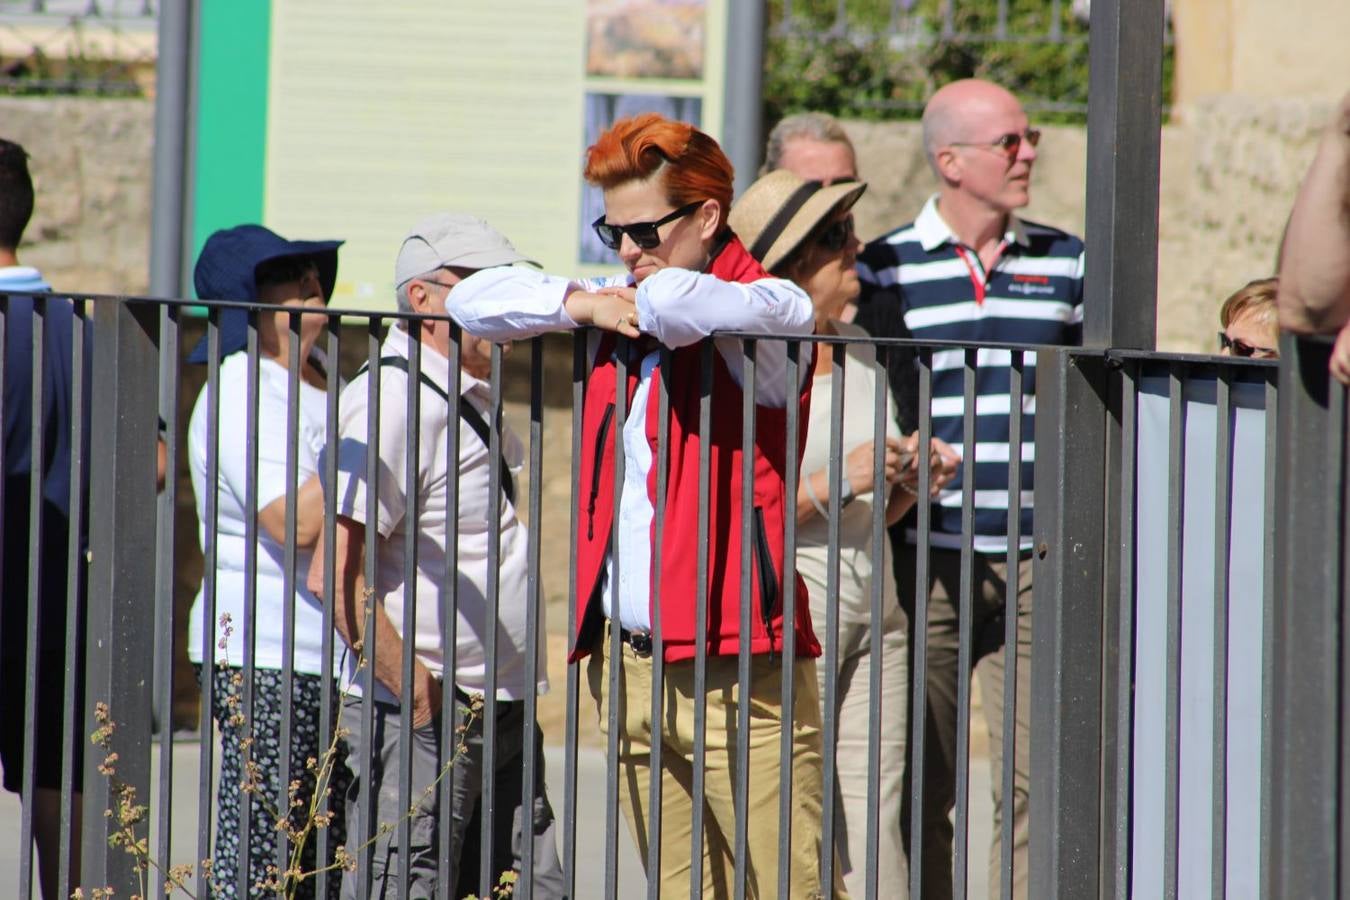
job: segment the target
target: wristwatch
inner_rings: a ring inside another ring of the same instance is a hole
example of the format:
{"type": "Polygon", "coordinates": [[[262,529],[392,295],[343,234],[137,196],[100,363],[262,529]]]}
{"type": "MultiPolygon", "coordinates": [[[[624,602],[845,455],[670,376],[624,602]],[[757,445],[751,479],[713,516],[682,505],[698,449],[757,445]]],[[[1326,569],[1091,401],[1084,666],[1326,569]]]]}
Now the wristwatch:
{"type": "Polygon", "coordinates": [[[842,489],[839,496],[839,503],[841,509],[845,507],[855,499],[855,492],[851,482],[846,477],[843,481],[842,489]]]}

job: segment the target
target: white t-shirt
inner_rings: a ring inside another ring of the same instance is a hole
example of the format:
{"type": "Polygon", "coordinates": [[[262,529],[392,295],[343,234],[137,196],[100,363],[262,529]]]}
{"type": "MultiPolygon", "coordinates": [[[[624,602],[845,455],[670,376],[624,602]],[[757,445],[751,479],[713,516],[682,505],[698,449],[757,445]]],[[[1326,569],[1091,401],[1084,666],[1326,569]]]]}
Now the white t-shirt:
{"type": "MultiPolygon", "coordinates": [[[[405,581],[405,545],[408,528],[416,529],[417,541],[414,648],[418,659],[436,676],[443,676],[442,607],[451,601],[446,579],[449,404],[429,387],[421,387],[415,521],[410,519],[406,475],[410,433],[406,417],[409,374],[388,364],[380,370],[379,472],[375,526],[379,534],[374,591],[400,638],[408,593],[405,581]]],[[[498,613],[494,629],[487,623],[490,452],[468,422],[459,422],[456,660],[453,683],[469,692],[485,691],[485,634],[496,633],[497,698],[504,700],[521,700],[530,689],[525,681],[527,597],[527,532],[504,493],[501,498],[498,613]]],[[[367,523],[368,373],[361,373],[340,396],[336,513],[367,523]]],[[[451,384],[449,360],[424,343],[420,371],[448,394],[451,384]]],[[[487,383],[461,372],[461,392],[488,420],[489,388],[487,383]]],[[[503,423],[502,452],[513,474],[520,470],[525,454],[520,440],[503,423]]],[[[409,357],[410,336],[395,325],[382,343],[381,356],[409,357]]],[[[539,610],[537,667],[539,692],[547,691],[544,609],[539,610]]],[[[348,672],[352,692],[360,694],[365,676],[355,677],[355,659],[349,653],[348,672]]],[[[397,704],[399,699],[379,684],[376,700],[397,704]]]]}
{"type": "MultiPolygon", "coordinates": [[[[883,559],[878,567],[872,563],[873,492],[861,493],[840,511],[839,570],[839,613],[841,621],[860,623],[870,621],[872,580],[875,571],[883,578],[883,609],[889,612],[898,606],[888,535],[882,534],[883,559]]],[[[870,345],[849,344],[845,357],[841,451],[843,455],[874,439],[876,375],[873,365],[876,349],[870,345]]],[[[797,569],[809,588],[816,628],[823,629],[828,570],[828,519],[818,513],[799,524],[797,534],[797,569]]],[[[828,372],[814,377],[807,437],[800,468],[802,481],[823,468],[828,471],[832,413],[832,374],[828,372]]],[[[885,428],[886,436],[900,438],[893,399],[888,397],[890,407],[885,428]]],[[[835,325],[842,337],[866,336],[866,332],[857,326],[836,321],[835,325]]],[[[828,491],[817,497],[821,506],[828,512],[830,499],[828,491]]]]}
{"type": "MultiPolygon", "coordinates": [[[[215,641],[217,659],[238,667],[244,665],[245,551],[246,492],[250,450],[247,395],[248,355],[241,352],[229,355],[221,362],[218,442],[218,492],[215,641]],[[223,633],[218,623],[222,614],[229,613],[231,634],[223,650],[218,643],[223,633]]],[[[284,366],[263,356],[259,360],[259,389],[257,421],[257,510],[262,509],[287,493],[286,470],[289,374],[284,366]]],[[[287,599],[284,589],[284,547],[258,525],[254,660],[256,666],[280,669],[283,663],[283,617],[287,599]]],[[[312,552],[298,551],[295,572],[294,671],[320,675],[323,625],[320,603],[305,586],[312,552]]],[[[300,380],[296,488],[317,471],[319,455],[325,444],[326,392],[300,380]]],[[[188,457],[199,522],[199,541],[207,547],[206,492],[209,417],[208,388],[204,387],[193,409],[188,432],[188,457]]],[[[206,609],[205,579],[190,616],[188,652],[191,660],[201,662],[206,609]]],[[[335,640],[335,659],[340,658],[342,642],[335,640]]]]}

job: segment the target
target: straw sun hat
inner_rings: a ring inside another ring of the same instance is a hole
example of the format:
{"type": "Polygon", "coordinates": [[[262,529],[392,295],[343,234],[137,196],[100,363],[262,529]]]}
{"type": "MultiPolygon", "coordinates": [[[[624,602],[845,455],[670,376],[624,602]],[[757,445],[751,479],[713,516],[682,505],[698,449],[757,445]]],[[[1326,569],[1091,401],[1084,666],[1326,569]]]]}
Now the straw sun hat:
{"type": "Polygon", "coordinates": [[[788,258],[817,226],[837,210],[851,208],[866,189],[866,184],[858,181],[838,181],[824,187],[819,181],[808,181],[786,170],[776,170],[765,175],[752,184],[734,204],[728,219],[731,228],[766,270],[772,271],[788,258]]]}

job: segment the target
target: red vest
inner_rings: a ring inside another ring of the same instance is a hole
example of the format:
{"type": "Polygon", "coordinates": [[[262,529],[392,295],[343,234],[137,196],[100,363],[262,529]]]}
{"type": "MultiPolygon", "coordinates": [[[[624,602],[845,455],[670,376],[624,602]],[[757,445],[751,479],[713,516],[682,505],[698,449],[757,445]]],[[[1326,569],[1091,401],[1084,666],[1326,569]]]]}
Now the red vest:
{"type": "MultiPolygon", "coordinates": [[[[660,540],[662,569],[649,577],[661,583],[661,628],[666,662],[695,657],[699,504],[699,413],[702,342],[671,352],[668,480],[663,531],[658,535],[654,519],[650,538],[654,550],[660,540]]],[[[795,600],[796,653],[803,657],[819,657],[820,646],[811,628],[807,589],[795,571],[783,578],[784,517],[795,514],[796,500],[785,495],[786,410],[757,405],[754,456],[750,652],[760,654],[781,651],[784,585],[795,600]]],[[[710,656],[737,654],[740,646],[743,394],[719,352],[713,350],[713,408],[710,424],[710,486],[708,500],[707,651],[710,656]]],[[[576,577],[578,627],[569,661],[587,656],[601,632],[604,620],[601,593],[615,510],[614,457],[617,369],[613,355],[617,340],[607,333],[602,340],[587,383],[583,409],[579,495],[581,502],[576,577]]],[[[769,276],[734,236],[716,256],[706,271],[724,280],[745,283],[769,276]]],[[[646,486],[655,510],[659,412],[656,390],[662,376],[659,363],[652,375],[654,389],[647,409],[646,434],[654,459],[646,486]]],[[[798,452],[804,444],[808,419],[810,378],[799,392],[798,452]]],[[[627,393],[631,401],[638,379],[638,360],[629,363],[627,393]]]]}

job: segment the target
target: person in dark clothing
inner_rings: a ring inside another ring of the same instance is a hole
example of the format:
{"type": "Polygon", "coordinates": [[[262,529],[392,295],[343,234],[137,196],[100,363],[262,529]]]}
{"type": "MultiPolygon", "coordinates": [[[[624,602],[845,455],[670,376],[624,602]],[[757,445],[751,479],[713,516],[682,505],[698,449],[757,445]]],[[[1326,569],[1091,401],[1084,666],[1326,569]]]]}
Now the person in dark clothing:
{"type": "MultiPolygon", "coordinates": [[[[70,871],[78,872],[82,754],[85,741],[76,733],[83,704],[84,610],[85,580],[83,571],[69,572],[72,509],[85,502],[87,485],[71,485],[72,423],[77,414],[87,423],[89,407],[74,409],[73,332],[77,322],[69,300],[47,296],[51,289],[35,269],[18,265],[17,248],[33,211],[33,189],[25,151],[17,144],[0,138],[0,320],[4,330],[3,463],[3,556],[0,560],[0,760],[4,789],[21,794],[31,811],[42,895],[50,900],[58,894],[62,772],[66,740],[70,738],[72,788],[70,871]],[[25,777],[25,743],[31,732],[34,751],[31,784],[25,777]],[[29,706],[27,671],[36,667],[36,694],[29,706]],[[42,435],[42,459],[32,458],[34,428],[42,435]],[[34,371],[35,343],[41,328],[41,370],[34,371]],[[41,409],[33,406],[34,377],[41,379],[41,409]],[[71,660],[67,659],[68,630],[75,630],[71,660]],[[36,630],[35,655],[29,656],[30,630],[36,630]],[[73,682],[74,703],[67,701],[67,684],[73,682]],[[33,501],[39,503],[34,530],[33,501]]],[[[85,534],[79,533],[77,551],[85,544],[85,534]]],[[[88,399],[88,365],[83,396],[88,399]]]]}

